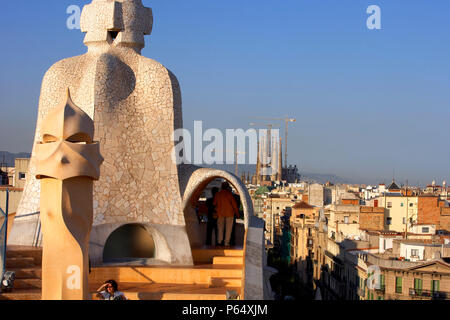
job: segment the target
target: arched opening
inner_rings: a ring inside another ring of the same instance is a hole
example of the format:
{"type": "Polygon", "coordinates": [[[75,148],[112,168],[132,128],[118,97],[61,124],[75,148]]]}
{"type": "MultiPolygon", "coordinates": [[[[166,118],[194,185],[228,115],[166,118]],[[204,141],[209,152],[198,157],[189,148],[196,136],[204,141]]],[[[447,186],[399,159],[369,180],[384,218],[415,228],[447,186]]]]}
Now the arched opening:
{"type": "Polygon", "coordinates": [[[150,259],[155,257],[155,243],[152,236],[145,227],[139,224],[127,224],[120,227],[110,234],[106,242],[103,251],[103,262],[122,262],[140,259],[150,259]]]}
{"type": "Polygon", "coordinates": [[[239,209],[240,217],[236,218],[233,224],[230,245],[234,247],[243,247],[245,233],[244,214],[244,208],[241,194],[228,179],[216,176],[205,180],[196,187],[186,204],[184,212],[187,231],[191,247],[217,246],[218,226],[216,219],[210,220],[213,218],[209,209],[213,198],[212,190],[215,188],[221,189],[222,182],[228,182],[232,188],[232,192],[235,197],[236,204],[239,209]]]}

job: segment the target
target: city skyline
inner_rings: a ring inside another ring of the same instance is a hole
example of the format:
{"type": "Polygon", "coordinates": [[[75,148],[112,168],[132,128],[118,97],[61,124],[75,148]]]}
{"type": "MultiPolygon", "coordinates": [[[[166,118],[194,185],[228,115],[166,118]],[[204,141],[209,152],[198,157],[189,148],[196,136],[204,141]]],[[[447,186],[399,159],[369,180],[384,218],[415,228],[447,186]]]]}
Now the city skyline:
{"type": "MultiPolygon", "coordinates": [[[[253,116],[282,117],[287,115],[297,119],[297,123],[290,126],[289,163],[296,164],[302,172],[315,172],[376,183],[390,182],[395,168],[395,180],[424,185],[434,180],[439,184],[450,178],[448,163],[450,152],[445,138],[450,132],[447,122],[450,117],[448,80],[450,46],[446,40],[450,24],[444,15],[450,5],[443,1],[436,1],[432,7],[420,2],[401,1],[394,3],[376,1],[382,12],[382,30],[368,30],[366,26],[366,8],[376,2],[356,1],[343,5],[328,1],[309,3],[305,1],[285,1],[275,4],[267,1],[244,3],[233,1],[225,3],[166,1],[144,1],[144,5],[152,7],[155,17],[154,32],[147,40],[143,55],[161,62],[178,75],[183,96],[184,126],[191,130],[195,120],[203,120],[206,128],[248,128],[253,116]]],[[[15,152],[31,152],[41,79],[45,70],[60,59],[85,52],[81,30],[69,30],[66,26],[68,5],[84,5],[86,1],[59,1],[51,6],[25,1],[6,2],[0,25],[9,27],[5,42],[10,44],[0,54],[3,72],[0,77],[2,100],[0,105],[3,122],[1,132],[0,150],[15,152]]]]}

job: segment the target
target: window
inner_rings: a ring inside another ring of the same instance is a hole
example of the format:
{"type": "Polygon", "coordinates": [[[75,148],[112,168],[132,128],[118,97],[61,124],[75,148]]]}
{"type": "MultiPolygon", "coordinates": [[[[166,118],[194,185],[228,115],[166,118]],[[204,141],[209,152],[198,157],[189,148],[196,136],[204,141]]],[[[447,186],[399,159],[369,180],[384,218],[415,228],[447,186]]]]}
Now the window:
{"type": "Polygon", "coordinates": [[[386,225],[387,223],[387,225],[391,225],[392,221],[392,218],[391,217],[387,217],[386,225]]]}
{"type": "Polygon", "coordinates": [[[419,255],[419,250],[417,249],[411,249],[411,256],[418,257],[419,255]]]}
{"type": "Polygon", "coordinates": [[[403,217],[403,224],[406,224],[406,219],[407,218],[403,217]]]}
{"type": "Polygon", "coordinates": [[[20,172],[19,175],[19,180],[24,180],[26,177],[26,173],[20,172]]]}
{"type": "Polygon", "coordinates": [[[399,205],[402,207],[404,206],[403,202],[399,205]]]}
{"type": "Polygon", "coordinates": [[[380,280],[379,278],[381,290],[382,289],[385,287],[385,277],[384,275],[380,275],[380,280]]]}
{"type": "Polygon", "coordinates": [[[410,203],[409,206],[412,207],[414,206],[414,203],[410,203]]]}
{"type": "Polygon", "coordinates": [[[401,295],[402,291],[402,277],[396,277],[395,282],[395,287],[396,287],[395,291],[396,293],[400,293],[401,295]]]}
{"type": "Polygon", "coordinates": [[[421,295],[422,293],[422,286],[423,282],[422,279],[416,278],[414,280],[414,288],[415,292],[417,295],[421,295]]]}
{"type": "Polygon", "coordinates": [[[392,202],[388,202],[387,204],[387,208],[392,208],[392,202]]]}
{"type": "Polygon", "coordinates": [[[437,292],[441,289],[439,288],[440,286],[439,280],[432,280],[431,283],[431,291],[433,292],[437,292]]]}
{"type": "Polygon", "coordinates": [[[349,223],[349,218],[350,217],[346,216],[344,218],[344,223],[347,224],[349,223]]]}
{"type": "Polygon", "coordinates": [[[429,233],[429,227],[422,227],[422,233],[429,233]]]}

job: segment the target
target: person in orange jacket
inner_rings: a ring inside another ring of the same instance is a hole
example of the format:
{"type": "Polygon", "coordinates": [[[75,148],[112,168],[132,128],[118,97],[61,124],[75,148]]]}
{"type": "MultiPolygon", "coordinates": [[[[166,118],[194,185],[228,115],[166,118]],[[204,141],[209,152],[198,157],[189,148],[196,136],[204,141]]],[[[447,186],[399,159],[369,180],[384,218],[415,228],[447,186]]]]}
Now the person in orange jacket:
{"type": "Polygon", "coordinates": [[[236,201],[231,191],[231,188],[228,182],[223,182],[222,185],[221,190],[215,195],[213,203],[216,208],[218,217],[217,221],[218,229],[218,241],[219,245],[223,245],[228,246],[230,245],[230,241],[234,218],[239,216],[239,211],[237,206],[236,201]],[[226,229],[225,236],[225,240],[224,237],[224,228],[226,229]]]}

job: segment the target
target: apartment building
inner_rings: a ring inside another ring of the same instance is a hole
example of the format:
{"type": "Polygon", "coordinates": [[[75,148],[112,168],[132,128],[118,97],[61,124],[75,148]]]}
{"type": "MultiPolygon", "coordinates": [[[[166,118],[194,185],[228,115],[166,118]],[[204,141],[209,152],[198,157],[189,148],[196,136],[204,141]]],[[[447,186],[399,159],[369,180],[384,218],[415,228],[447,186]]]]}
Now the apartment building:
{"type": "Polygon", "coordinates": [[[401,260],[385,259],[373,255],[368,258],[370,264],[378,267],[374,286],[366,290],[366,295],[365,299],[372,300],[413,300],[417,299],[424,300],[450,300],[450,259],[446,258],[442,259],[438,258],[428,261],[418,261],[414,262],[401,260]]]}
{"type": "Polygon", "coordinates": [[[301,279],[305,284],[311,281],[309,277],[312,270],[312,260],[311,260],[313,249],[313,239],[315,230],[316,216],[319,209],[304,202],[299,202],[292,207],[290,219],[291,246],[291,261],[294,265],[301,279]]]}
{"type": "Polygon", "coordinates": [[[430,234],[410,234],[414,239],[404,239],[405,234],[389,231],[362,231],[359,239],[331,238],[328,228],[328,219],[324,213],[317,212],[314,220],[304,224],[301,220],[295,232],[298,241],[293,244],[294,253],[299,260],[306,262],[301,264],[297,263],[297,269],[303,281],[314,290],[315,296],[325,300],[385,300],[390,299],[399,300],[422,299],[450,299],[449,288],[450,267],[449,263],[450,251],[450,244],[446,244],[445,238],[430,234]]]}
{"type": "Polygon", "coordinates": [[[450,208],[447,201],[440,198],[440,196],[431,194],[423,194],[418,197],[418,217],[417,222],[420,224],[435,224],[438,230],[450,230],[450,208]]]}
{"type": "Polygon", "coordinates": [[[270,241],[273,245],[276,237],[277,230],[279,230],[281,223],[280,219],[283,213],[288,208],[294,206],[297,201],[297,199],[289,194],[274,194],[270,193],[263,201],[263,218],[266,224],[266,240],[270,241]]]}
{"type": "Polygon", "coordinates": [[[379,197],[374,200],[374,207],[382,207],[386,209],[385,222],[384,229],[388,231],[402,232],[406,232],[410,225],[417,223],[418,215],[418,196],[405,196],[400,193],[384,193],[384,195],[379,197]]]}
{"type": "Polygon", "coordinates": [[[331,239],[343,238],[354,237],[358,237],[360,232],[359,223],[359,218],[360,206],[357,204],[334,204],[327,206],[324,210],[325,215],[328,221],[328,234],[331,239]]]}

